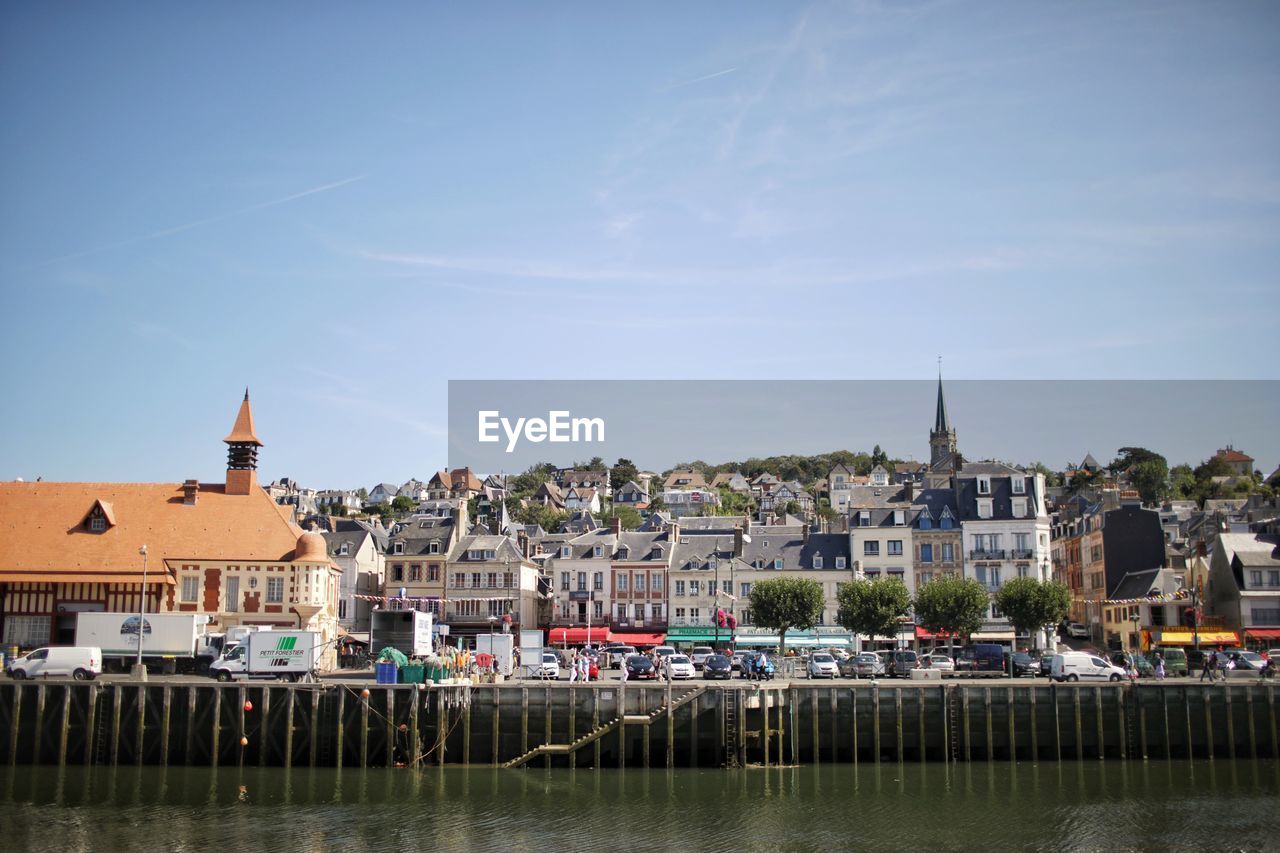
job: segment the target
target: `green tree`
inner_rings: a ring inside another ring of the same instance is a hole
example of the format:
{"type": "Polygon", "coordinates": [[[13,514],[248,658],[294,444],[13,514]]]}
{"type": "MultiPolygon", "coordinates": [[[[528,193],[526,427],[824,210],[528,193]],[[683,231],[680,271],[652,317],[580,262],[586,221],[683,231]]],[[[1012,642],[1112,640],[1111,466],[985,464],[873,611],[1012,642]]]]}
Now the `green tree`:
{"type": "Polygon", "coordinates": [[[795,516],[799,516],[801,512],[801,507],[798,501],[792,500],[787,502],[784,508],[784,513],[795,516]]]}
{"type": "Polygon", "coordinates": [[[604,511],[597,517],[603,526],[607,526],[612,519],[616,518],[620,520],[622,529],[627,530],[634,530],[638,528],[643,520],[639,512],[632,507],[624,505],[615,505],[604,511]]]}
{"type": "Polygon", "coordinates": [[[823,498],[819,499],[816,512],[819,517],[829,522],[838,517],[839,513],[833,509],[828,498],[823,498]]]}
{"type": "Polygon", "coordinates": [[[785,655],[785,632],[793,627],[803,630],[813,627],[821,616],[825,601],[821,583],[808,578],[786,577],[759,581],[753,584],[750,593],[750,603],[753,619],[758,625],[777,631],[780,639],[780,653],[785,655]]]}
{"type": "Polygon", "coordinates": [[[837,623],[858,635],[877,636],[897,636],[899,618],[906,615],[911,605],[910,594],[901,579],[892,577],[883,577],[870,580],[857,580],[840,584],[837,595],[838,606],[837,623]]]}
{"type": "Polygon", "coordinates": [[[367,489],[362,487],[357,490],[357,495],[360,499],[363,502],[367,500],[369,495],[367,489]]]}
{"type": "Polygon", "coordinates": [[[871,467],[873,468],[877,465],[888,467],[889,459],[887,455],[878,444],[874,446],[871,456],[871,467]]]}
{"type": "Polygon", "coordinates": [[[551,472],[555,470],[555,466],[548,462],[533,464],[525,471],[510,478],[509,487],[513,496],[520,497],[527,497],[533,495],[543,483],[550,479],[551,472]]]}
{"type": "Polygon", "coordinates": [[[1143,502],[1147,504],[1154,504],[1164,500],[1169,494],[1168,478],[1169,474],[1167,464],[1163,457],[1157,457],[1136,463],[1128,469],[1128,476],[1131,483],[1138,491],[1143,502]]]}
{"type": "Polygon", "coordinates": [[[944,632],[951,635],[951,646],[953,650],[955,635],[968,636],[980,629],[988,612],[989,602],[986,587],[975,579],[949,575],[944,575],[922,585],[917,592],[913,603],[917,623],[932,633],[944,632]]]}
{"type": "Polygon", "coordinates": [[[385,501],[378,504],[364,506],[364,511],[369,514],[378,515],[385,519],[392,517],[393,513],[392,504],[385,501]]]}
{"type": "Polygon", "coordinates": [[[1047,627],[1057,625],[1067,615],[1070,605],[1070,593],[1066,585],[1053,581],[1042,582],[1029,576],[1010,579],[1004,583],[995,595],[995,603],[1019,632],[1033,633],[1047,627]]]}
{"type": "Polygon", "coordinates": [[[610,480],[612,487],[615,491],[622,488],[629,481],[633,481],[637,480],[638,474],[638,470],[634,463],[630,460],[625,458],[619,458],[613,467],[610,472],[610,480]]]}
{"type": "Polygon", "coordinates": [[[749,493],[739,493],[723,485],[717,488],[720,496],[719,514],[731,516],[754,514],[755,504],[749,493]]]}
{"type": "Polygon", "coordinates": [[[396,496],[391,503],[391,509],[397,514],[402,515],[411,511],[415,506],[413,499],[407,496],[396,496]]]}
{"type": "Polygon", "coordinates": [[[1190,499],[1195,495],[1196,481],[1192,467],[1186,464],[1180,464],[1170,469],[1170,489],[1172,496],[1176,499],[1190,499]]]}
{"type": "Polygon", "coordinates": [[[1042,474],[1045,479],[1046,488],[1054,488],[1062,485],[1062,479],[1060,475],[1052,470],[1042,462],[1037,461],[1028,466],[1029,470],[1042,474]]]}

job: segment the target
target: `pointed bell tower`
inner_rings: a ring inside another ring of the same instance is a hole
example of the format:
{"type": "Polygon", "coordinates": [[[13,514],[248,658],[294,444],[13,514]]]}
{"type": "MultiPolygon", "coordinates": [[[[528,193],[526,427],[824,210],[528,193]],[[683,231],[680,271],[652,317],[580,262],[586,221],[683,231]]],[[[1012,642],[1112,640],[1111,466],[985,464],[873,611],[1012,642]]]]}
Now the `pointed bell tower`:
{"type": "Polygon", "coordinates": [[[946,410],[941,374],[939,370],[935,424],[930,433],[931,467],[935,467],[956,453],[957,445],[955,430],[950,425],[946,410]]]}
{"type": "Polygon", "coordinates": [[[256,473],[258,449],[263,446],[255,435],[248,390],[247,388],[232,431],[223,441],[229,446],[225,493],[229,495],[248,495],[258,486],[256,473]]]}

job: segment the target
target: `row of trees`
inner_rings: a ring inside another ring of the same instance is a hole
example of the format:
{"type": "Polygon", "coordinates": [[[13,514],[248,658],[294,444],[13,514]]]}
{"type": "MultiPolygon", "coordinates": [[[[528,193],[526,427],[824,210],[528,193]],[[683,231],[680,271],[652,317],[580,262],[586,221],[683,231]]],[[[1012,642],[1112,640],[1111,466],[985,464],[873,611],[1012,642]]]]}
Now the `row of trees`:
{"type": "MultiPolygon", "coordinates": [[[[922,585],[913,599],[902,580],[891,578],[863,579],[839,585],[837,623],[856,634],[871,636],[896,636],[901,620],[914,610],[916,623],[932,633],[966,637],[982,628],[990,602],[986,587],[973,578],[942,576],[922,585]]],[[[821,583],[808,578],[777,578],[753,583],[750,598],[753,621],[763,627],[778,631],[785,654],[785,632],[790,629],[808,630],[818,622],[825,604],[821,583]]],[[[1032,578],[1016,578],[1005,583],[995,595],[996,605],[1019,632],[1030,633],[1058,624],[1067,614],[1070,603],[1069,591],[1061,582],[1041,582],[1032,578]]]]}

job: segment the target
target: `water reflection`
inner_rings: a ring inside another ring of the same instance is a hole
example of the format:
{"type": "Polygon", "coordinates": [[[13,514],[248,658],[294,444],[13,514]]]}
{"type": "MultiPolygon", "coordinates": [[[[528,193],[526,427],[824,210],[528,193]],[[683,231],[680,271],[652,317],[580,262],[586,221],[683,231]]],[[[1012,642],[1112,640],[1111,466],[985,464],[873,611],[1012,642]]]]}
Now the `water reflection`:
{"type": "Polygon", "coordinates": [[[959,765],[898,763],[742,769],[517,770],[444,768],[347,770],[248,768],[7,768],[0,792],[0,817],[8,850],[172,849],[274,847],[284,850],[421,848],[658,849],[739,849],[874,846],[910,849],[973,847],[1063,849],[1086,847],[1272,847],[1280,824],[1274,804],[1280,791],[1280,764],[1275,761],[998,763],[980,762],[959,765]]]}

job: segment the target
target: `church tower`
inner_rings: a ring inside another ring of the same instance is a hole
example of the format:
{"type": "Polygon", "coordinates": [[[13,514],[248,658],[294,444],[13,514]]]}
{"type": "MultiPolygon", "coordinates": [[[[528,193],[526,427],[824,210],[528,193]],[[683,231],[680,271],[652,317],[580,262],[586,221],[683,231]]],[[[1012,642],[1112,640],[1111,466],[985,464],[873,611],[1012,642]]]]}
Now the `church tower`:
{"type": "Polygon", "coordinates": [[[229,495],[249,495],[258,485],[256,472],[258,450],[262,445],[255,434],[249,399],[248,389],[246,389],[244,398],[231,433],[223,440],[229,447],[225,493],[229,495]]]}
{"type": "Polygon", "coordinates": [[[930,431],[931,468],[937,468],[940,463],[944,464],[955,455],[957,447],[956,433],[949,423],[945,403],[941,376],[939,373],[935,422],[934,428],[930,431]]]}

